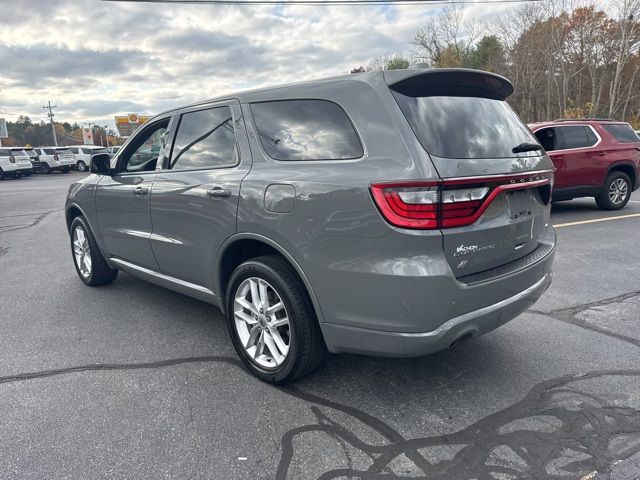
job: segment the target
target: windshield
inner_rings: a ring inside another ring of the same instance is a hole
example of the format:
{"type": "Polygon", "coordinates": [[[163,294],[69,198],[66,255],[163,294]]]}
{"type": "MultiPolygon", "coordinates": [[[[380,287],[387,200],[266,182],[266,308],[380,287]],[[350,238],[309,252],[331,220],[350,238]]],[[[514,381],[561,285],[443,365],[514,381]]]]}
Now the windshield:
{"type": "Polygon", "coordinates": [[[392,91],[395,98],[421,144],[432,155],[449,158],[497,158],[540,155],[540,152],[532,151],[515,154],[512,149],[521,144],[538,142],[506,102],[493,99],[465,96],[434,96],[416,97],[408,96],[392,91]]]}

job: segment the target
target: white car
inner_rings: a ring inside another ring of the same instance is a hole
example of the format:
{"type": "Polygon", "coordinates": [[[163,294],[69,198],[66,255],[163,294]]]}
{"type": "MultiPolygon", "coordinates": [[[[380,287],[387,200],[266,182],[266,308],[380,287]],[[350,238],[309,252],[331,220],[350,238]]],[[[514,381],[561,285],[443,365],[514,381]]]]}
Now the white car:
{"type": "Polygon", "coordinates": [[[44,173],[50,173],[51,171],[58,170],[65,173],[75,166],[75,159],[73,153],[66,147],[41,147],[35,149],[39,155],[40,161],[40,171],[44,173]]]}
{"type": "Polygon", "coordinates": [[[22,148],[10,147],[0,147],[0,180],[6,177],[11,177],[15,178],[21,175],[29,175],[34,171],[31,162],[30,157],[22,148]]]}
{"type": "Polygon", "coordinates": [[[92,155],[103,153],[107,153],[107,150],[103,147],[91,145],[83,145],[79,146],[73,146],[67,148],[75,155],[75,162],[77,170],[81,172],[87,171],[89,168],[89,161],[92,155]]]}

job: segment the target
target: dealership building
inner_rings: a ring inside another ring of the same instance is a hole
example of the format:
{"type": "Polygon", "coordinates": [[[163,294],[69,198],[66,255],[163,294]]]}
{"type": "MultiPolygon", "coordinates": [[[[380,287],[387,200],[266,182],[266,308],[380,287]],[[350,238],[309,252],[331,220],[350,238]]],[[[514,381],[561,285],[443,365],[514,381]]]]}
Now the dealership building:
{"type": "Polygon", "coordinates": [[[123,116],[115,116],[115,123],[120,136],[123,137],[129,137],[139,126],[143,124],[151,118],[150,116],[140,115],[135,113],[131,113],[123,116]]]}

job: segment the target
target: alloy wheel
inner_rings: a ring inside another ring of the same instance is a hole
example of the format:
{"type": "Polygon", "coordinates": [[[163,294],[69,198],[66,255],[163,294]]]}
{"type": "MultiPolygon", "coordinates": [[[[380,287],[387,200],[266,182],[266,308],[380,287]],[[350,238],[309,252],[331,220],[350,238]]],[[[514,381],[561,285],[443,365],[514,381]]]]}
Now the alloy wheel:
{"type": "Polygon", "coordinates": [[[74,258],[78,269],[83,278],[87,278],[91,275],[92,265],[90,246],[86,233],[81,226],[76,226],[73,233],[73,244],[74,258]]]}
{"type": "Polygon", "coordinates": [[[78,161],[77,166],[78,171],[83,172],[86,170],[86,165],[84,161],[78,161]]]}
{"type": "Polygon", "coordinates": [[[626,181],[622,178],[617,178],[610,184],[609,193],[609,198],[612,204],[617,205],[621,204],[626,198],[628,194],[628,185],[626,181]]]}
{"type": "Polygon", "coordinates": [[[289,319],[286,308],[280,296],[271,284],[258,277],[251,277],[244,280],[237,289],[234,301],[234,321],[237,334],[241,344],[250,360],[257,365],[263,368],[277,368],[285,361],[289,353],[291,344],[291,335],[289,319]]]}

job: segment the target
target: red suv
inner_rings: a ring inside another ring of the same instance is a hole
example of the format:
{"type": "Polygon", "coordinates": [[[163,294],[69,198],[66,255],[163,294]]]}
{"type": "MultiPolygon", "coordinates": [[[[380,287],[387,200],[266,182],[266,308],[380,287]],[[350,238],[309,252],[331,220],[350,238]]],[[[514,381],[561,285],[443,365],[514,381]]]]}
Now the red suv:
{"type": "Polygon", "coordinates": [[[530,124],[529,127],[552,160],[556,168],[553,200],[569,200],[576,197],[594,196],[598,205],[601,209],[616,210],[624,207],[630,198],[631,192],[640,186],[640,138],[627,123],[603,119],[582,119],[578,120],[560,120],[530,124]]]}

